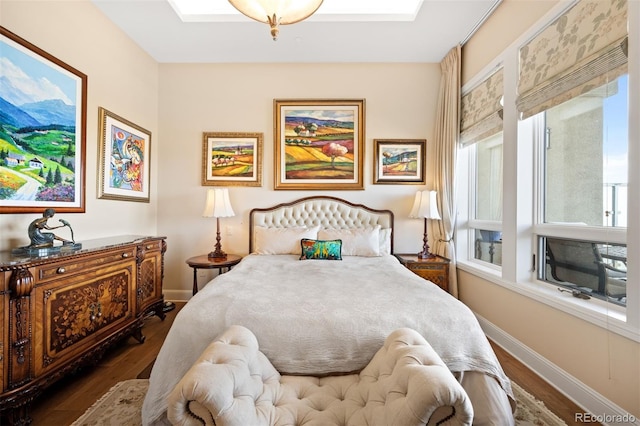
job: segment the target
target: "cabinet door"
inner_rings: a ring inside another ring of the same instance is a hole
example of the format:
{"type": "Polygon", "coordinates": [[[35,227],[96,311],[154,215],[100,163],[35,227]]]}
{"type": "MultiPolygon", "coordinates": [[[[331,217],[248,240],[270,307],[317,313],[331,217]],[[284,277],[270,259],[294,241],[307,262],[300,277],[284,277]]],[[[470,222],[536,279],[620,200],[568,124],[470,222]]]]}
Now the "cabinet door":
{"type": "Polygon", "coordinates": [[[163,255],[167,245],[163,239],[152,239],[144,242],[138,248],[138,255],[139,269],[137,286],[138,298],[138,309],[137,313],[143,313],[155,304],[162,301],[163,262],[163,255]]]}
{"type": "Polygon", "coordinates": [[[120,262],[100,268],[92,269],[35,288],[35,368],[37,376],[53,369],[68,361],[122,329],[130,322],[134,322],[135,298],[135,283],[136,263],[134,258],[129,258],[120,262]]]}

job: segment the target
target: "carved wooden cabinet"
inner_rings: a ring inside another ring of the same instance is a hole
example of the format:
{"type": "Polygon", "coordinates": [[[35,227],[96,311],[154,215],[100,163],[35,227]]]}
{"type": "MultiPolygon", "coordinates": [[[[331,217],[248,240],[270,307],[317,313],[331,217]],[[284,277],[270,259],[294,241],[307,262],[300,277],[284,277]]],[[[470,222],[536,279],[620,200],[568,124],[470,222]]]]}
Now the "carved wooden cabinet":
{"type": "Polygon", "coordinates": [[[141,329],[146,315],[152,312],[164,320],[162,286],[166,245],[164,237],[122,236],[82,242],[81,250],[64,251],[44,257],[32,256],[16,256],[0,251],[0,424],[30,424],[29,405],[45,388],[68,373],[99,358],[109,346],[128,336],[133,336],[141,343],[145,341],[141,329]]]}
{"type": "Polygon", "coordinates": [[[419,258],[417,255],[407,254],[397,254],[395,255],[404,266],[416,274],[427,280],[432,282],[447,292],[449,291],[449,268],[450,260],[441,256],[436,256],[432,258],[426,259],[419,258]]]}

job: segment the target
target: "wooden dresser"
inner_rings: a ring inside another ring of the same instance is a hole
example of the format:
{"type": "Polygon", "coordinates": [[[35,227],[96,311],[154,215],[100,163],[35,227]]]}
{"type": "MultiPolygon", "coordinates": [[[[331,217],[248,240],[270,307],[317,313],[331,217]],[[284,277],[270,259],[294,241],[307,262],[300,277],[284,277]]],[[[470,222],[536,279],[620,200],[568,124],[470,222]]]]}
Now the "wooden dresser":
{"type": "Polygon", "coordinates": [[[449,268],[450,260],[446,258],[437,255],[433,258],[429,259],[422,259],[414,254],[396,254],[396,256],[401,263],[411,271],[425,279],[434,283],[444,290],[449,292],[449,268]]]}
{"type": "Polygon", "coordinates": [[[83,246],[75,251],[62,251],[45,257],[14,255],[9,252],[0,252],[0,424],[25,425],[30,423],[29,404],[48,386],[65,375],[99,358],[107,348],[125,337],[132,336],[143,344],[142,326],[145,315],[152,313],[164,319],[162,285],[166,244],[165,237],[149,237],[128,235],[80,242],[83,246]]]}

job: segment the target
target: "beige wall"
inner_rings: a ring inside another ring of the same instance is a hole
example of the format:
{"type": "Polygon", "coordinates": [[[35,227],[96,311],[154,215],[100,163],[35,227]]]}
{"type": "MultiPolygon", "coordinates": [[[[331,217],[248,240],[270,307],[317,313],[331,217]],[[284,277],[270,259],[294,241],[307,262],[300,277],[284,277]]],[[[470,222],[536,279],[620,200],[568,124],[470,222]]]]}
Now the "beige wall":
{"type": "Polygon", "coordinates": [[[536,22],[558,4],[561,0],[503,0],[501,4],[463,47],[462,52],[463,59],[462,72],[462,83],[466,83],[486,66],[528,28],[536,22]]]}
{"type": "MultiPolygon", "coordinates": [[[[0,5],[0,25],[82,72],[88,76],[86,146],[86,214],[70,214],[60,213],[56,216],[67,220],[73,228],[75,237],[78,241],[117,234],[155,234],[157,230],[157,204],[158,196],[156,175],[161,153],[161,140],[158,136],[158,64],[127,37],[89,1],[23,1],[1,0],[0,5]],[[98,113],[99,105],[152,132],[151,165],[151,203],[123,202],[97,199],[98,113]]],[[[29,223],[42,214],[0,214],[0,251],[28,244],[27,229],[29,223]]]]}
{"type": "MultiPolygon", "coordinates": [[[[482,317],[539,355],[625,410],[640,418],[640,344],[608,330],[543,304],[467,272],[458,270],[458,287],[461,300],[482,317]]],[[[536,22],[551,11],[559,2],[550,1],[505,0],[495,13],[465,46],[463,52],[464,82],[468,81],[489,64],[536,22]]],[[[552,381],[561,377],[549,377],[552,381]]]]}
{"type": "MultiPolygon", "coordinates": [[[[263,207],[305,196],[327,194],[379,208],[391,209],[395,213],[396,225],[395,247],[397,251],[418,252],[422,244],[422,221],[407,218],[416,190],[426,187],[413,185],[373,185],[373,140],[388,138],[427,139],[427,187],[431,186],[433,165],[433,129],[440,74],[439,64],[158,64],[135,45],[89,1],[1,1],[0,24],[88,75],[88,102],[86,168],[86,214],[58,214],[70,222],[78,241],[114,234],[152,234],[168,236],[168,250],[166,255],[165,294],[168,299],[185,299],[191,295],[192,271],[184,262],[188,257],[209,252],[215,242],[215,220],[201,218],[206,188],[201,185],[202,151],[202,131],[264,132],[263,187],[232,187],[229,193],[237,216],[223,220],[223,247],[227,252],[246,253],[248,249],[248,211],[254,207],[263,207]],[[364,170],[365,191],[273,191],[273,102],[274,98],[307,98],[366,99],[366,116],[364,170]],[[151,165],[151,204],[97,199],[98,106],[104,107],[152,132],[151,165]]],[[[37,214],[0,214],[0,250],[28,244],[26,229],[37,214]]],[[[211,271],[200,271],[202,284],[213,275],[211,271]]]]}
{"type": "MultiPolygon", "coordinates": [[[[373,140],[388,138],[415,138],[432,140],[440,72],[437,64],[160,64],[160,131],[163,143],[159,169],[159,232],[169,237],[165,293],[175,298],[188,297],[192,283],[192,272],[184,263],[188,257],[211,251],[215,242],[215,220],[201,217],[206,190],[201,184],[202,131],[233,132],[264,132],[263,187],[230,187],[230,196],[236,217],[221,219],[223,249],[228,252],[248,253],[248,215],[251,208],[268,206],[305,196],[325,194],[341,197],[377,208],[391,209],[395,215],[396,232],[395,251],[416,252],[421,248],[423,222],[408,218],[416,189],[425,187],[412,185],[373,185],[373,140]],[[274,191],[273,99],[301,98],[366,99],[366,117],[364,171],[365,191],[274,191]]],[[[433,170],[433,143],[429,142],[427,153],[427,171],[433,170]]],[[[203,283],[212,275],[204,270],[199,282],[203,283]]],[[[428,185],[432,179],[428,173],[428,185]]]]}

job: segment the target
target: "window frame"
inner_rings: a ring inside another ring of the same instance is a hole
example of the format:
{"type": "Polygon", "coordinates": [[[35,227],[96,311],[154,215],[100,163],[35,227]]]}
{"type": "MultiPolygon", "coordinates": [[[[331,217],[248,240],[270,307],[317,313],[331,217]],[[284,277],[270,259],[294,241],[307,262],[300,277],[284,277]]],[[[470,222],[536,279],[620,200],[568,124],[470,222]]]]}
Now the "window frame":
{"type": "MultiPolygon", "coordinates": [[[[557,290],[557,286],[537,279],[536,262],[538,236],[545,236],[584,240],[586,235],[590,239],[627,245],[629,259],[640,259],[640,223],[630,220],[627,228],[576,227],[541,223],[540,182],[542,165],[535,150],[534,138],[544,134],[544,124],[537,115],[521,122],[515,105],[518,74],[518,50],[520,46],[566,10],[566,5],[559,6],[514,42],[463,87],[472,87],[500,63],[504,68],[503,155],[503,251],[502,268],[490,268],[487,262],[474,261],[472,231],[479,226],[488,225],[473,219],[475,205],[473,183],[475,155],[471,155],[471,147],[459,148],[457,175],[457,200],[459,208],[455,237],[459,269],[637,342],[640,342],[640,263],[631,261],[628,266],[627,308],[594,298],[583,300],[557,290]]],[[[640,164],[640,147],[636,142],[640,140],[640,122],[631,119],[640,115],[640,98],[629,94],[640,92],[640,43],[634,41],[640,40],[640,2],[629,2],[628,115],[629,131],[628,164],[640,164]]],[[[628,217],[638,217],[640,213],[640,169],[629,167],[628,194],[628,217]]]]}
{"type": "MultiPolygon", "coordinates": [[[[475,258],[475,240],[476,242],[475,233],[477,231],[484,230],[498,232],[502,232],[502,220],[477,219],[477,210],[478,192],[477,177],[478,167],[477,163],[478,157],[478,152],[477,148],[478,144],[496,135],[492,135],[468,147],[470,155],[469,170],[470,206],[468,226],[468,238],[470,242],[467,256],[470,261],[477,262],[485,267],[499,271],[501,268],[501,264],[496,264],[475,258]]],[[[501,145],[504,145],[504,133],[500,131],[502,135],[501,145]]],[[[502,189],[504,192],[504,183],[502,189]]]]}

